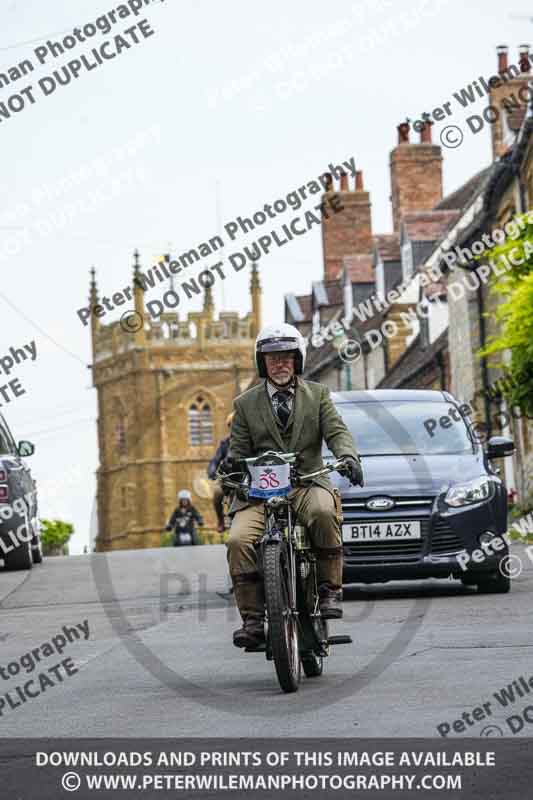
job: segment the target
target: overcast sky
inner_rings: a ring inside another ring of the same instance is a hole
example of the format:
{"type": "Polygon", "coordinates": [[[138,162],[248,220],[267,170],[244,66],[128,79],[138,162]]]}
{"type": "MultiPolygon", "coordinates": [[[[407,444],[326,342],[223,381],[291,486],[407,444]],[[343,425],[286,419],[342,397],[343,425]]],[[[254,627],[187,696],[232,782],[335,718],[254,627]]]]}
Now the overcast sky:
{"type": "MultiPolygon", "coordinates": [[[[467,116],[481,113],[488,100],[480,98],[464,111],[451,96],[480,75],[488,77],[496,71],[496,45],[509,44],[511,62],[517,62],[518,45],[533,39],[532,22],[511,17],[528,13],[527,3],[517,0],[507,11],[478,0],[379,0],[332,3],[274,0],[262,5],[236,0],[226,3],[202,0],[193,4],[154,0],[139,16],[120,20],[111,29],[40,65],[33,51],[49,39],[56,41],[121,4],[96,0],[27,0],[23,3],[5,0],[0,11],[0,73],[29,57],[36,70],[0,90],[0,104],[31,84],[36,102],[0,122],[2,173],[0,184],[0,356],[35,339],[38,359],[13,369],[27,393],[1,408],[17,439],[30,438],[38,448],[30,463],[40,488],[41,515],[68,518],[77,527],[70,552],[81,552],[88,540],[97,462],[95,414],[96,392],[91,386],[89,328],[84,328],[75,312],[87,302],[90,266],[96,265],[101,294],[111,295],[131,281],[132,250],[138,246],[144,268],[161,252],[181,253],[214,236],[222,225],[240,215],[248,216],[324,172],[329,164],[354,158],[372,198],[373,233],[391,232],[389,154],[397,140],[396,124],[452,100],[453,117],[433,127],[434,141],[447,123],[463,128],[463,145],[444,151],[444,190],[448,194],[491,160],[490,130],[473,135],[464,122],[467,116]],[[155,34],[145,39],[137,27],[138,42],[119,54],[45,97],[37,81],[110,38],[109,53],[114,50],[113,37],[146,17],[155,34]],[[85,166],[85,177],[72,189],[60,181],[85,166]],[[117,149],[139,137],[134,155],[121,156],[117,149]],[[107,156],[109,166],[98,172],[93,163],[98,156],[107,156]],[[60,223],[67,206],[73,218],[66,226],[60,223]]],[[[265,322],[282,320],[284,292],[307,293],[311,281],[322,277],[320,229],[316,228],[260,260],[265,322]]],[[[249,272],[228,270],[228,280],[216,283],[216,307],[247,312],[249,272]]],[[[256,230],[261,236],[302,212],[291,211],[256,230]]],[[[181,299],[180,312],[197,309],[198,303],[181,299]]]]}

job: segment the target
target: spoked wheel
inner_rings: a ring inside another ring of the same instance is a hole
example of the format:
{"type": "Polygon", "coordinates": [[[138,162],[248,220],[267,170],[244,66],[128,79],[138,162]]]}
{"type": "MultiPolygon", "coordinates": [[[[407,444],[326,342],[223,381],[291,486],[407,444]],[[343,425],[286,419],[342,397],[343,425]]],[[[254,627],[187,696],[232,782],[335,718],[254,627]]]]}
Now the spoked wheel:
{"type": "Polygon", "coordinates": [[[300,597],[306,597],[307,602],[299,605],[303,645],[301,649],[301,662],[306,677],[316,677],[321,675],[323,671],[323,657],[320,652],[328,638],[327,623],[322,617],[313,615],[317,605],[309,584],[304,588],[302,587],[300,597]]]}
{"type": "Polygon", "coordinates": [[[300,660],[297,618],[292,614],[289,599],[288,573],[281,544],[267,544],[264,550],[263,560],[265,598],[268,617],[268,631],[272,656],[275,664],[278,680],[283,691],[288,693],[297,691],[300,678],[300,660]]]}
{"type": "Polygon", "coordinates": [[[327,644],[328,638],[328,622],[321,617],[319,609],[318,592],[316,586],[316,575],[312,566],[309,570],[309,565],[304,563],[299,565],[303,572],[297,571],[298,579],[298,605],[300,628],[300,656],[304,673],[309,678],[315,678],[322,674],[324,667],[324,656],[328,655],[329,649],[327,644]]]}

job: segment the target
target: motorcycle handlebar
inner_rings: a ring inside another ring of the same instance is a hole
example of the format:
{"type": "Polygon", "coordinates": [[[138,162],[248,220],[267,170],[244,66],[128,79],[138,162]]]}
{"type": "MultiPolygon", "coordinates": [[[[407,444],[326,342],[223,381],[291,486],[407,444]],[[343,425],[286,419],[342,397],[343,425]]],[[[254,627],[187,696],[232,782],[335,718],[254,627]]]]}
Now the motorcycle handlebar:
{"type": "MultiPolygon", "coordinates": [[[[296,484],[302,483],[311,479],[324,476],[334,471],[338,471],[341,475],[346,464],[345,459],[339,459],[325,466],[318,470],[304,475],[295,475],[292,481],[296,484]]],[[[242,482],[238,482],[230,478],[230,475],[239,474],[239,473],[224,474],[224,473],[219,476],[226,487],[236,489],[245,490],[248,488],[246,483],[242,482]]]]}
{"type": "Polygon", "coordinates": [[[330,472],[337,471],[342,474],[346,463],[344,459],[339,459],[330,464],[325,466],[319,470],[303,475],[298,475],[298,481],[303,482],[314,478],[323,476],[329,474],[330,472]]]}

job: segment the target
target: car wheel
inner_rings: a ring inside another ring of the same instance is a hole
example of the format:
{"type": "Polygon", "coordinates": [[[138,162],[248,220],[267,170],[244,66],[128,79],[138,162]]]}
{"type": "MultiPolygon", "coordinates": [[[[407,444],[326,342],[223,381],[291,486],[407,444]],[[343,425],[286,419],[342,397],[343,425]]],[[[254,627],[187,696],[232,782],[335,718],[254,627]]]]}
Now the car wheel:
{"type": "Polygon", "coordinates": [[[27,570],[31,569],[33,564],[31,544],[28,540],[28,542],[23,542],[11,552],[5,554],[5,568],[12,571],[19,570],[27,570]]]}
{"type": "Polygon", "coordinates": [[[43,560],[43,556],[41,544],[38,539],[37,544],[32,543],[31,551],[33,564],[40,564],[43,560]]]}
{"type": "Polygon", "coordinates": [[[38,564],[42,563],[43,559],[42,542],[41,543],[40,530],[41,532],[40,524],[37,518],[34,518],[31,523],[33,532],[33,538],[31,542],[32,558],[34,564],[38,564]]]}
{"type": "Polygon", "coordinates": [[[502,575],[499,571],[497,572],[489,573],[480,580],[477,581],[478,592],[490,594],[509,593],[511,586],[511,582],[509,577],[502,575]]]}
{"type": "MultiPolygon", "coordinates": [[[[32,568],[33,564],[33,554],[32,549],[33,535],[26,542],[17,534],[19,545],[14,548],[12,552],[6,554],[5,562],[5,568],[12,571],[19,570],[28,570],[32,568]]],[[[28,516],[25,512],[24,517],[24,532],[26,537],[30,531],[33,534],[33,530],[28,516]]]]}

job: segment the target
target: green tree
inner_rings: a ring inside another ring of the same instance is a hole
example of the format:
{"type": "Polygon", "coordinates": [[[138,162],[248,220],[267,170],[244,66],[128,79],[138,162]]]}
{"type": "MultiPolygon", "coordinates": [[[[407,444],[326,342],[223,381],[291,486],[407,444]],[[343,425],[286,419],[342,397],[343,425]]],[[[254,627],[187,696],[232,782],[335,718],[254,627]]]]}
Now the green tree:
{"type": "Polygon", "coordinates": [[[513,237],[508,236],[503,244],[494,247],[482,256],[483,260],[488,259],[498,267],[499,275],[493,275],[491,282],[491,289],[502,297],[503,301],[491,315],[497,322],[499,327],[499,333],[489,338],[485,347],[478,352],[481,357],[491,357],[509,350],[511,357],[510,362],[496,361],[492,362],[492,366],[501,368],[505,374],[505,380],[502,384],[502,393],[509,406],[518,406],[527,414],[533,413],[533,225],[529,220],[529,214],[516,217],[517,223],[514,228],[517,235],[513,237]],[[506,269],[505,273],[501,275],[504,264],[506,269]]]}
{"type": "Polygon", "coordinates": [[[172,547],[174,543],[174,536],[173,532],[166,532],[162,534],[161,539],[161,547],[172,547]]]}
{"type": "Polygon", "coordinates": [[[70,523],[58,519],[52,520],[41,519],[41,541],[44,555],[56,555],[64,552],[64,548],[74,532],[74,526],[70,523]]]}

